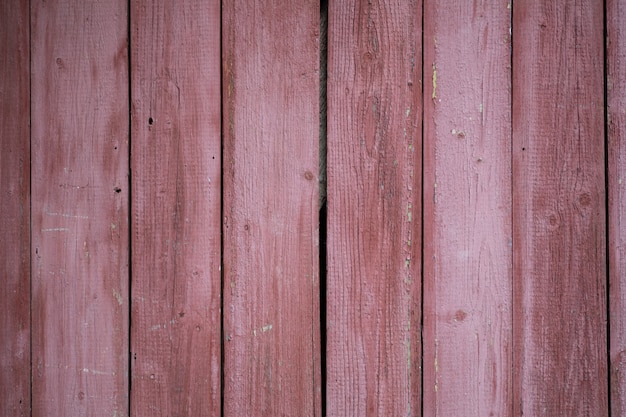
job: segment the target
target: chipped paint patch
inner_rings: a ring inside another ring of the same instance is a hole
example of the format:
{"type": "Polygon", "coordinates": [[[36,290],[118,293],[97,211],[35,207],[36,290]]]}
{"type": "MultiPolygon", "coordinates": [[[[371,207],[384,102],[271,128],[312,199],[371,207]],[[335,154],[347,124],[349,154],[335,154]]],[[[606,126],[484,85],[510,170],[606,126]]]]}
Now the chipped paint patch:
{"type": "Polygon", "coordinates": [[[437,65],[433,64],[433,68],[432,83],[433,86],[432,99],[435,99],[436,97],[437,79],[437,71],[436,66],[437,65]]]}
{"type": "Polygon", "coordinates": [[[114,297],[117,301],[120,306],[123,304],[123,298],[120,293],[119,293],[115,290],[113,290],[113,295],[114,297]]]}
{"type": "Polygon", "coordinates": [[[86,373],[94,375],[113,375],[113,376],[117,373],[113,372],[107,372],[96,370],[89,369],[87,368],[83,368],[81,372],[86,373]]]}
{"type": "MultiPolygon", "coordinates": [[[[272,330],[273,326],[272,324],[268,324],[258,329],[259,332],[264,333],[268,332],[268,331],[272,330]]],[[[253,332],[253,333],[256,338],[257,334],[257,329],[254,329],[253,332]]]]}

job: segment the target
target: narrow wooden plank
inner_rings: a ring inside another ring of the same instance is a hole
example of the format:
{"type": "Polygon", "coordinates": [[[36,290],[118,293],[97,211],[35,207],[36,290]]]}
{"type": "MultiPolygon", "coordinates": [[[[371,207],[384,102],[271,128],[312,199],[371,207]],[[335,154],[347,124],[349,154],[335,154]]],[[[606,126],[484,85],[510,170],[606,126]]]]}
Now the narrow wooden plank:
{"type": "Polygon", "coordinates": [[[194,0],[153,2],[145,0],[132,0],[131,7],[132,161],[132,322],[131,331],[132,375],[131,414],[138,416],[220,416],[220,247],[220,146],[220,2],[194,0]]]}
{"type": "Polygon", "coordinates": [[[606,261],[606,229],[604,161],[604,105],[603,0],[554,4],[540,0],[513,2],[513,227],[514,275],[514,415],[552,416],[608,416],[606,261]]]}
{"type": "Polygon", "coordinates": [[[608,144],[608,193],[609,205],[608,209],[609,231],[608,241],[610,292],[610,339],[611,404],[612,416],[626,415],[626,30],[623,25],[626,20],[626,0],[606,0],[607,54],[608,144]]]}
{"type": "Polygon", "coordinates": [[[128,78],[126,2],[119,0],[105,2],[80,0],[46,1],[31,1],[32,61],[32,233],[33,300],[32,304],[33,394],[33,416],[127,415],[128,403],[128,159],[128,78]]]}
{"type": "Polygon", "coordinates": [[[30,135],[29,118],[30,114],[29,61],[29,16],[28,1],[0,1],[0,100],[0,136],[2,143],[0,147],[0,189],[3,193],[0,199],[0,276],[2,280],[0,287],[0,406],[0,416],[30,416],[30,160],[30,135]]]}
{"type": "Polygon", "coordinates": [[[319,191],[318,179],[319,10],[319,2],[291,0],[261,3],[237,0],[223,4],[224,190],[224,415],[228,417],[241,416],[321,416],[319,308],[319,191]]]}
{"type": "Polygon", "coordinates": [[[424,66],[425,70],[424,115],[424,416],[510,416],[512,412],[511,362],[512,358],[512,279],[511,216],[510,4],[508,0],[481,2],[459,2],[452,0],[425,3],[424,17],[424,66]]]}
{"type": "Polygon", "coordinates": [[[327,414],[334,416],[395,416],[420,415],[421,317],[421,153],[422,147],[421,24],[422,2],[353,1],[329,2],[328,64],[328,167],[327,364],[327,414]]]}

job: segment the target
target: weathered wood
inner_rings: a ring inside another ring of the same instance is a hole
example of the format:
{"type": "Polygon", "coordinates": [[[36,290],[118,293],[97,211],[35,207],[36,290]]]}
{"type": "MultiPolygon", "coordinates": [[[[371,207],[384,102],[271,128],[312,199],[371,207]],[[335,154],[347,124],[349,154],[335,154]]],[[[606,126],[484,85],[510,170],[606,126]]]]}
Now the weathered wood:
{"type": "Polygon", "coordinates": [[[623,24],[626,20],[626,0],[608,0],[606,4],[607,54],[608,143],[608,193],[609,247],[608,245],[610,284],[610,342],[611,402],[612,416],[621,416],[626,414],[626,29],[623,24]]]}
{"type": "Polygon", "coordinates": [[[392,3],[381,1],[356,1],[329,2],[328,69],[328,199],[327,358],[327,414],[335,416],[393,416],[420,415],[421,320],[421,164],[422,134],[421,2],[392,3]]]}
{"type": "Polygon", "coordinates": [[[0,396],[0,416],[30,416],[30,178],[30,148],[29,107],[30,103],[29,74],[29,13],[28,2],[15,0],[0,2],[0,189],[2,193],[0,200],[0,276],[0,396]]]}
{"type": "Polygon", "coordinates": [[[425,71],[424,112],[424,416],[511,416],[512,299],[511,201],[510,36],[510,7],[506,1],[477,3],[440,0],[426,3],[424,14],[424,67],[425,71]]]}
{"type": "Polygon", "coordinates": [[[116,0],[107,2],[75,0],[31,2],[32,64],[32,298],[32,366],[33,416],[127,415],[128,405],[128,171],[128,78],[126,1],[116,0]]]}
{"type": "Polygon", "coordinates": [[[224,415],[228,417],[253,415],[258,416],[321,416],[318,236],[319,190],[318,181],[319,3],[315,1],[286,1],[263,4],[237,0],[223,4],[224,190],[224,415]]]}
{"type": "Polygon", "coordinates": [[[513,2],[513,228],[514,276],[514,414],[540,416],[608,416],[607,358],[606,249],[604,156],[603,0],[559,3],[559,7],[541,0],[513,2]]]}
{"type": "Polygon", "coordinates": [[[195,0],[151,2],[144,0],[132,0],[131,19],[132,150],[131,154],[132,186],[132,294],[131,357],[132,377],[131,410],[132,415],[175,416],[220,416],[220,192],[221,149],[220,128],[220,3],[195,0]]]}

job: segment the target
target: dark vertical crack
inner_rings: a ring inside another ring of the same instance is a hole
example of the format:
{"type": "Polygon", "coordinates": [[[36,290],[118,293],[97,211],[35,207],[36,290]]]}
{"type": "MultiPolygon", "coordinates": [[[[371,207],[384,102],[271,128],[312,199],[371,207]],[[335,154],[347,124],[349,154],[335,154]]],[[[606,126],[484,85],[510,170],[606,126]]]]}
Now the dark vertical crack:
{"type": "MultiPolygon", "coordinates": [[[[509,133],[510,137],[509,152],[511,175],[510,178],[509,200],[511,204],[510,219],[510,229],[513,235],[515,228],[515,210],[513,198],[514,173],[513,168],[514,162],[513,158],[514,152],[513,121],[514,116],[513,107],[513,78],[514,64],[513,49],[514,45],[513,40],[513,28],[514,0],[510,0],[509,35],[509,78],[509,86],[510,96],[509,100],[510,122],[509,133]]],[[[515,344],[516,340],[515,331],[515,308],[516,304],[515,299],[515,259],[515,249],[514,245],[515,241],[512,234],[510,238],[511,244],[510,252],[511,256],[510,297],[511,343],[510,371],[512,376],[511,380],[510,397],[512,400],[510,406],[511,417],[515,415],[516,386],[515,367],[516,353],[515,344]]]]}
{"type": "Polygon", "coordinates": [[[127,415],[131,416],[131,400],[133,359],[132,350],[132,334],[131,330],[132,322],[132,263],[132,238],[133,234],[132,207],[132,162],[131,158],[132,138],[132,77],[131,66],[132,62],[131,55],[131,0],[127,0],[127,49],[128,71],[128,163],[128,182],[127,186],[128,192],[128,263],[128,292],[127,296],[128,304],[128,340],[127,344],[128,356],[128,382],[127,405],[127,415]]]}
{"type": "Polygon", "coordinates": [[[606,236],[605,234],[606,278],[606,344],[607,366],[607,390],[608,416],[611,417],[612,413],[611,396],[612,387],[611,380],[612,371],[611,356],[611,323],[610,262],[611,257],[610,244],[610,235],[611,231],[610,226],[610,199],[609,195],[610,191],[609,187],[610,183],[609,137],[610,133],[609,128],[608,98],[609,93],[608,88],[609,65],[608,46],[609,42],[608,31],[608,18],[607,1],[603,0],[603,56],[604,66],[603,70],[604,106],[604,140],[605,196],[605,214],[606,212],[605,224],[606,236]]]}
{"type": "MultiPolygon", "coordinates": [[[[511,10],[509,14],[509,113],[509,140],[511,141],[509,145],[509,163],[511,168],[509,183],[509,200],[511,204],[511,211],[510,215],[511,227],[511,234],[515,230],[514,226],[515,216],[515,201],[513,201],[513,153],[514,151],[513,146],[514,142],[513,137],[513,40],[513,12],[515,9],[513,6],[513,0],[510,0],[511,10]]],[[[511,322],[511,337],[512,345],[510,360],[510,370],[513,374],[516,371],[515,366],[515,269],[515,249],[513,235],[511,235],[511,276],[509,277],[511,286],[510,300],[511,304],[511,314],[510,318],[511,322]]],[[[515,400],[517,397],[515,392],[516,384],[516,379],[514,374],[511,379],[511,415],[515,416],[515,400]]]]}
{"type": "Polygon", "coordinates": [[[425,311],[424,298],[425,294],[424,287],[425,282],[424,265],[425,260],[424,253],[424,220],[424,188],[426,185],[424,180],[425,130],[425,112],[424,85],[423,81],[425,72],[425,56],[424,52],[425,46],[424,15],[425,13],[424,0],[421,2],[421,29],[422,33],[421,40],[421,74],[422,82],[420,83],[422,87],[421,98],[421,158],[421,203],[420,252],[420,324],[419,330],[420,348],[420,374],[419,378],[420,390],[420,416],[424,416],[424,319],[425,311]]]}
{"type": "Polygon", "coordinates": [[[219,30],[220,36],[220,41],[219,45],[220,49],[220,126],[220,210],[220,264],[219,268],[220,274],[220,291],[219,295],[220,313],[220,404],[220,416],[224,417],[225,371],[225,332],[224,325],[225,321],[224,314],[224,223],[224,162],[224,100],[223,87],[225,74],[223,62],[224,62],[224,51],[223,44],[224,40],[223,9],[223,3],[220,1],[220,26],[219,30]]]}
{"type": "Polygon", "coordinates": [[[29,378],[30,382],[29,393],[29,410],[32,415],[33,407],[33,317],[33,270],[34,266],[33,262],[32,237],[32,149],[32,77],[33,69],[32,46],[32,2],[29,1],[28,21],[29,63],[29,120],[28,124],[29,128],[29,180],[28,191],[29,197],[28,201],[29,205],[28,212],[29,217],[28,221],[29,225],[29,241],[28,245],[29,249],[29,317],[29,327],[30,331],[29,346],[30,373],[29,378]]]}
{"type": "Polygon", "coordinates": [[[327,376],[326,367],[326,349],[327,345],[326,328],[326,310],[327,276],[326,272],[327,262],[327,138],[327,72],[328,50],[327,46],[328,36],[328,0],[320,0],[320,36],[319,57],[320,61],[319,100],[319,178],[320,182],[319,197],[320,210],[319,215],[319,255],[320,295],[320,345],[321,351],[320,355],[321,379],[321,416],[326,417],[327,376]]]}

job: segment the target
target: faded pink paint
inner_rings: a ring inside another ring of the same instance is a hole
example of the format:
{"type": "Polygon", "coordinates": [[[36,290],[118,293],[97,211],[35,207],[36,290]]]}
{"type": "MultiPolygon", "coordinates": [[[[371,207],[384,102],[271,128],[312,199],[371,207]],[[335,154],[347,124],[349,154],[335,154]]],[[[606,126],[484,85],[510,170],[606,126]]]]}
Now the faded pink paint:
{"type": "Polygon", "coordinates": [[[155,2],[138,0],[131,3],[131,24],[132,150],[131,154],[132,182],[132,294],[131,357],[132,375],[131,414],[138,416],[220,416],[220,273],[221,122],[220,117],[220,5],[218,1],[183,0],[155,2]]]}
{"type": "Polygon", "coordinates": [[[116,0],[107,2],[74,0],[51,2],[36,0],[31,2],[32,164],[32,416],[125,415],[128,408],[128,287],[129,283],[128,218],[128,78],[126,1],[116,0]]]}
{"type": "Polygon", "coordinates": [[[512,318],[511,179],[510,10],[506,2],[460,2],[451,0],[425,3],[424,66],[425,70],[424,119],[424,416],[511,416],[512,386],[512,318]]]}
{"type": "Polygon", "coordinates": [[[610,315],[610,337],[611,407],[613,416],[626,415],[626,31],[624,27],[626,20],[626,0],[608,0],[606,4],[607,50],[606,63],[607,67],[608,105],[608,191],[609,205],[608,209],[609,231],[610,315]]]}
{"type": "Polygon", "coordinates": [[[321,416],[321,384],[319,302],[319,192],[318,179],[319,3],[314,1],[287,1],[262,4],[237,0],[223,4],[223,12],[224,208],[224,415],[228,417],[243,416],[321,416]]]}

